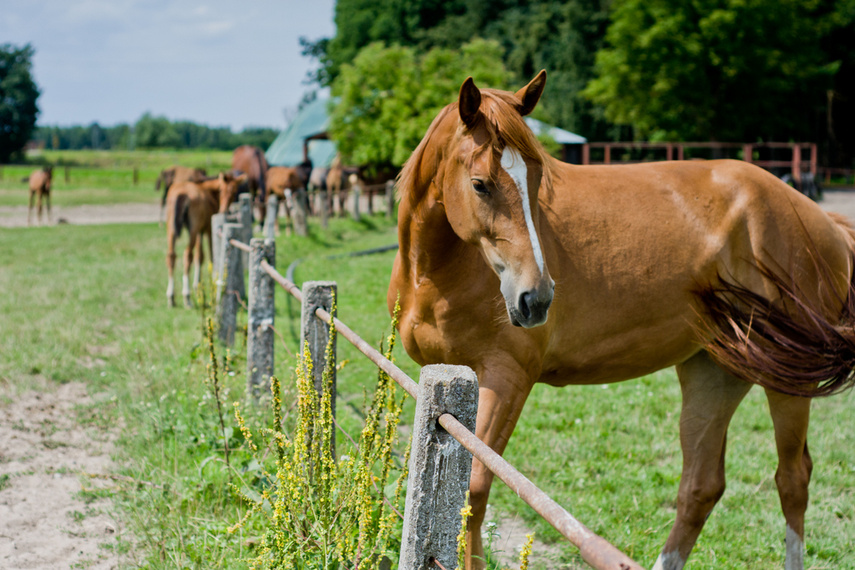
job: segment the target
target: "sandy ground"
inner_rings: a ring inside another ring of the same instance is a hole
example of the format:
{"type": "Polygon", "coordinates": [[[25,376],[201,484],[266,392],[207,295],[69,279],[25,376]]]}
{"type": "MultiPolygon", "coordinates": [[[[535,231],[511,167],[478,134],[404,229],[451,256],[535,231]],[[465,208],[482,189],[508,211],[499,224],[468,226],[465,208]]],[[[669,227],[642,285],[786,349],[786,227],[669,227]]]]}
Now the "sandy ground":
{"type": "MultiPolygon", "coordinates": [[[[117,223],[135,223],[158,222],[160,214],[160,205],[156,203],[134,203],[130,204],[73,206],[69,207],[52,207],[51,225],[59,223],[66,223],[76,225],[87,225],[117,223]]],[[[6,207],[0,207],[0,227],[23,227],[27,225],[27,206],[22,206],[6,207]]],[[[47,214],[43,212],[42,224],[48,225],[47,214]]],[[[33,225],[37,225],[36,212],[32,212],[33,225]]]]}
{"type": "Polygon", "coordinates": [[[82,382],[57,385],[45,380],[39,388],[14,397],[11,404],[0,407],[0,568],[7,570],[54,570],[70,568],[96,570],[106,570],[118,567],[116,543],[119,527],[108,500],[95,498],[82,490],[96,490],[110,484],[110,480],[90,478],[83,474],[109,474],[113,468],[110,456],[113,449],[111,434],[78,425],[74,407],[92,402],[82,382]]]}
{"type": "MultiPolygon", "coordinates": [[[[82,382],[57,385],[45,382],[40,387],[13,398],[11,404],[0,405],[0,568],[10,570],[81,568],[98,570],[118,567],[118,558],[114,548],[120,530],[107,500],[87,502],[80,495],[80,491],[107,485],[109,481],[88,478],[82,473],[107,474],[111,472],[112,435],[75,424],[75,406],[93,401],[82,382]]],[[[87,224],[154,222],[159,218],[159,204],[127,204],[108,206],[85,206],[54,209],[54,223],[87,224]]],[[[529,531],[518,518],[500,521],[497,531],[500,537],[495,546],[504,552],[503,558],[509,565],[518,564],[518,553],[529,531]]],[[[826,191],[821,206],[827,210],[842,213],[855,220],[855,188],[847,191],[826,191]]],[[[0,208],[0,227],[26,226],[26,208],[0,208]]],[[[532,560],[551,558],[555,548],[536,542],[532,560]]]]}

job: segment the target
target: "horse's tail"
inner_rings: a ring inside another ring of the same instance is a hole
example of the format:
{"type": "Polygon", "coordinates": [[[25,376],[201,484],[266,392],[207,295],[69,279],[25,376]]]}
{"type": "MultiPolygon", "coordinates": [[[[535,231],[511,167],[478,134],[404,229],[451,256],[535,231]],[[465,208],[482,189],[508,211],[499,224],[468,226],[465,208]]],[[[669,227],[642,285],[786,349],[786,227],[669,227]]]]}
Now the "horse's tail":
{"type": "Polygon", "coordinates": [[[785,273],[760,263],[757,270],[779,291],[781,302],[775,303],[748,288],[720,277],[716,284],[699,288],[696,292],[706,312],[703,328],[710,339],[705,348],[723,368],[740,378],[788,394],[809,397],[835,394],[855,385],[855,231],[843,216],[831,216],[847,236],[851,259],[849,265],[848,288],[844,297],[835,292],[834,275],[828,264],[817,253],[813,255],[820,283],[809,290],[822,292],[818,301],[808,300],[818,295],[807,296],[792,278],[781,277],[785,273]]]}
{"type": "Polygon", "coordinates": [[[187,227],[189,232],[189,197],[183,193],[177,195],[174,205],[173,216],[173,229],[176,239],[180,236],[183,228],[187,227]]]}

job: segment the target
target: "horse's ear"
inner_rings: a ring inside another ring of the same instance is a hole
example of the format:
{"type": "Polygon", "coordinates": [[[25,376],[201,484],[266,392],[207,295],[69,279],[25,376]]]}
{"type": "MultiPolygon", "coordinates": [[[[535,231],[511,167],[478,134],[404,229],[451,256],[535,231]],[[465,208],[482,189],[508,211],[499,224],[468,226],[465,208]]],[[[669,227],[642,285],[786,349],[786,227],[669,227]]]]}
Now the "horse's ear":
{"type": "Polygon", "coordinates": [[[542,69],[535,78],[530,81],[528,85],[516,92],[516,97],[520,100],[520,104],[518,110],[522,116],[526,116],[532,112],[537,104],[542,94],[546,84],[546,71],[542,69]]]}
{"type": "Polygon", "coordinates": [[[476,86],[472,77],[470,75],[461,86],[459,97],[459,109],[460,117],[466,126],[471,128],[475,123],[477,119],[481,102],[481,95],[480,91],[476,86]]]}

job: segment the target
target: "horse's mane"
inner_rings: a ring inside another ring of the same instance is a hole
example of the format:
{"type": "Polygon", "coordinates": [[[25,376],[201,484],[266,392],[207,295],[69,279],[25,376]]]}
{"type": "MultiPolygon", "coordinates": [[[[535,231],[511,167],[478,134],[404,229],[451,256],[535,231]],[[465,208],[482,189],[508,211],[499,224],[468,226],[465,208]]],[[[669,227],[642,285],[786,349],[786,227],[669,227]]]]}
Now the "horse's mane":
{"type": "MultiPolygon", "coordinates": [[[[538,161],[544,165],[544,184],[551,185],[551,178],[548,168],[547,153],[543,147],[517,110],[520,103],[512,92],[489,89],[484,89],[478,119],[469,129],[474,130],[482,126],[486,128],[489,138],[485,145],[514,147],[524,156],[538,161]]],[[[447,141],[435,141],[436,132],[451,113],[457,115],[458,101],[445,107],[432,122],[425,135],[404,166],[398,178],[397,186],[399,198],[417,199],[427,188],[437,171],[444,149],[442,145],[447,141]]],[[[458,118],[456,138],[466,128],[458,118]]]]}

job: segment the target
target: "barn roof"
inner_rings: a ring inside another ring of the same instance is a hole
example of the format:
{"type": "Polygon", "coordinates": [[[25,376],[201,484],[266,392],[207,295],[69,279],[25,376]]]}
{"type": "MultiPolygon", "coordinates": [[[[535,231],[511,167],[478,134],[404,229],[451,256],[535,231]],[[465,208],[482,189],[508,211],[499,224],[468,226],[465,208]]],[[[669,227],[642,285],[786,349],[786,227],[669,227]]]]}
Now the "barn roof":
{"type": "Polygon", "coordinates": [[[536,136],[545,132],[555,140],[558,144],[583,144],[587,142],[586,138],[579,135],[563,129],[549,125],[531,117],[526,117],[524,122],[529,126],[536,136]]]}
{"type": "Polygon", "coordinates": [[[329,166],[336,153],[336,147],[334,142],[326,139],[326,134],[329,124],[329,118],[327,110],[328,99],[317,99],[302,108],[292,122],[275,139],[265,153],[265,157],[270,165],[281,166],[294,166],[303,162],[303,144],[306,139],[310,139],[308,145],[309,157],[312,161],[314,166],[329,166]]]}

